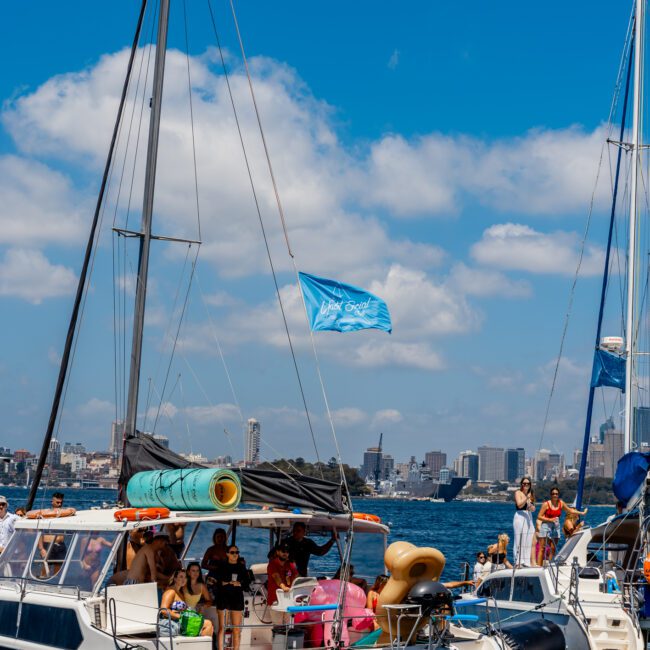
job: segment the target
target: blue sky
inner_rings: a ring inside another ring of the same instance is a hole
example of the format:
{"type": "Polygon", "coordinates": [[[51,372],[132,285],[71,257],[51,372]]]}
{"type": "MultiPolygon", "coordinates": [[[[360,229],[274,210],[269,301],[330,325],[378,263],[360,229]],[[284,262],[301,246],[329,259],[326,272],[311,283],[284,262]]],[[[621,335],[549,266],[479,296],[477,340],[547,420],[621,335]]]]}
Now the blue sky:
{"type": "MultiPolygon", "coordinates": [[[[393,314],[394,335],[368,331],[345,335],[318,333],[316,342],[344,459],[354,463],[383,430],[386,449],[399,460],[439,447],[451,454],[488,442],[537,449],[577,253],[585,224],[630,9],[607,2],[549,3],[321,3],[248,1],[236,7],[299,269],[363,286],[385,297],[393,314]]],[[[44,431],[76,278],[114,116],[139,3],[121,1],[102,9],[95,3],[68,2],[58,6],[39,1],[2,7],[4,68],[0,81],[0,197],[0,299],[3,313],[0,405],[4,414],[0,444],[36,449],[44,431]]],[[[281,324],[240,149],[204,3],[188,2],[203,247],[186,319],[170,374],[159,428],[178,450],[241,454],[241,413],[261,420],[266,456],[314,454],[281,324]],[[221,343],[237,398],[233,397],[212,333],[221,343]]],[[[104,228],[59,438],[105,448],[115,409],[112,284],[130,287],[130,278],[113,278],[110,233],[104,228]]],[[[596,193],[596,207],[556,394],[542,446],[569,453],[581,440],[606,221],[609,169],[606,163],[596,193]]],[[[322,458],[332,456],[333,448],[304,322],[282,236],[227,6],[214,2],[246,141],[322,458]]],[[[196,236],[181,2],[173,2],[155,224],[162,235],[196,236]]],[[[151,376],[155,406],[169,358],[169,331],[184,249],[155,244],[142,392],[146,396],[151,376]]],[[[139,221],[139,195],[136,190],[131,223],[139,221]]],[[[115,211],[116,183],[106,212],[115,211]]],[[[115,214],[124,225],[123,196],[115,214]]]]}

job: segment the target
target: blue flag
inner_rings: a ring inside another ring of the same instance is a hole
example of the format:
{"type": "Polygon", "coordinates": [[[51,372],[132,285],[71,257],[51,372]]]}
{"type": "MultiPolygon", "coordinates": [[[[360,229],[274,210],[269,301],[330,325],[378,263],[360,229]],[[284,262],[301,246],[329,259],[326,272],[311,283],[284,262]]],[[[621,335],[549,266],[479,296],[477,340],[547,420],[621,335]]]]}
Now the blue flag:
{"type": "Polygon", "coordinates": [[[344,332],[373,328],[383,330],[391,334],[392,326],[390,315],[385,301],[362,289],[333,280],[318,277],[300,272],[299,277],[312,332],[330,330],[344,332]]]}
{"type": "Polygon", "coordinates": [[[607,386],[617,388],[625,393],[626,371],[625,359],[603,350],[596,350],[592,370],[592,374],[591,387],[607,386]]]}

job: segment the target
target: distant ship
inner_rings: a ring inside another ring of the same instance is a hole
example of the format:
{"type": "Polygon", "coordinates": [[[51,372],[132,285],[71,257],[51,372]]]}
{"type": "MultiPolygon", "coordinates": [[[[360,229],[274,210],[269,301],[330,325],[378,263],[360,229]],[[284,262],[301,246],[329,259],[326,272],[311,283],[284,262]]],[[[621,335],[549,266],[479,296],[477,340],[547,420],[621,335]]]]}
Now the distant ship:
{"type": "Polygon", "coordinates": [[[443,482],[429,478],[423,478],[415,481],[409,480],[404,481],[398,480],[396,486],[395,493],[409,497],[419,497],[441,499],[446,502],[453,501],[470,479],[467,477],[451,477],[448,482],[443,482]]]}

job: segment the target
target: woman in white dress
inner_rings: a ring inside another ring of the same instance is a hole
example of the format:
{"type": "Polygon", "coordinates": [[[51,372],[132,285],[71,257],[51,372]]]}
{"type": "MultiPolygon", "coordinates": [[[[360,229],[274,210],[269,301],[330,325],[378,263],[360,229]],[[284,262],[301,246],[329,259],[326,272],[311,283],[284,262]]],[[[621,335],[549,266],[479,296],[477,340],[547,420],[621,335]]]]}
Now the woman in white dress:
{"type": "Polygon", "coordinates": [[[516,509],[513,522],[515,545],[514,553],[515,555],[515,566],[532,566],[532,553],[533,541],[535,530],[531,513],[535,510],[534,494],[532,488],[532,483],[530,477],[525,477],[521,480],[520,487],[514,494],[516,509]]]}

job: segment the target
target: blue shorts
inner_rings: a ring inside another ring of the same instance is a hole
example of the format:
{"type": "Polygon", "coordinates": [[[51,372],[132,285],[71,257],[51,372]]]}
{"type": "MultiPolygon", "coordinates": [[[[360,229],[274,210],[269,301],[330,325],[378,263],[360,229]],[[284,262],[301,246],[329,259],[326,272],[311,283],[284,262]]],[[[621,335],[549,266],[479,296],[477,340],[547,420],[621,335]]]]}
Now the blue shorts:
{"type": "Polygon", "coordinates": [[[560,530],[559,523],[542,522],[540,528],[538,535],[539,538],[544,538],[559,539],[560,535],[560,530]]]}

